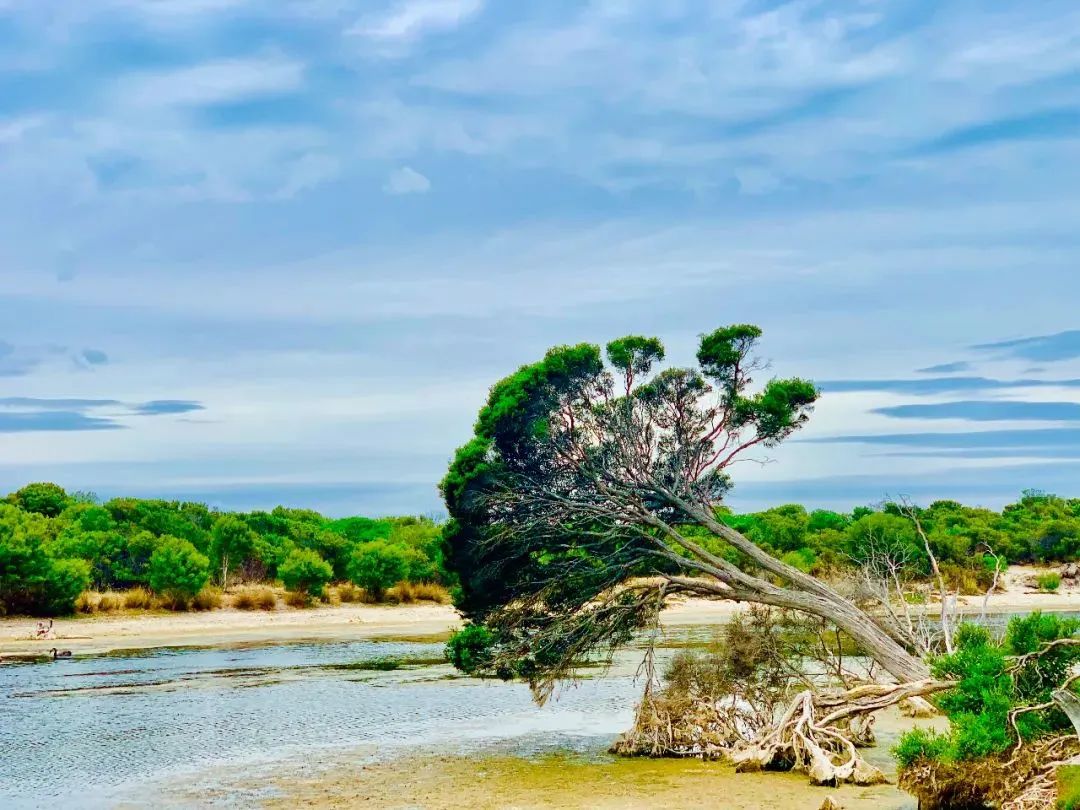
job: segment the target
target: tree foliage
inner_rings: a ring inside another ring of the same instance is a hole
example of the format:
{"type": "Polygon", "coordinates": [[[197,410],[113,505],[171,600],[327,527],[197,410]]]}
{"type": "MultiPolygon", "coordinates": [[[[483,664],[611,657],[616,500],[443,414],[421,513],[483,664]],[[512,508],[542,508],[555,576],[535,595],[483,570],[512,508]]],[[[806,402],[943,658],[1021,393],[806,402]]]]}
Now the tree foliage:
{"type": "Polygon", "coordinates": [[[448,527],[449,564],[462,580],[458,605],[470,619],[486,625],[497,637],[492,666],[525,674],[544,687],[593,652],[613,649],[653,620],[669,593],[685,592],[829,613],[848,625],[844,628],[887,649],[891,667],[915,674],[925,670],[850,603],[804,571],[810,558],[800,557],[801,566],[785,563],[719,520],[715,511],[730,488],[729,466],[747,450],[773,448],[806,423],[818,394],[812,383],[801,379],[772,379],[753,389],[752,375],[765,366],[753,356],[760,329],[737,324],[702,336],[697,354],[698,368],[652,369],[664,351],[658,340],[633,336],[608,344],[612,370],[605,367],[599,347],[588,344],[558,347],[494,385],[477,421],[473,438],[458,451],[441,486],[452,519],[448,527]],[[682,526],[689,523],[713,535],[708,547],[682,526]],[[777,587],[772,577],[791,587],[777,587]]]}
{"type": "Polygon", "coordinates": [[[326,585],[333,578],[333,568],[316,551],[309,549],[295,549],[286,558],[277,570],[282,581],[289,590],[314,596],[321,596],[326,585]]]}
{"type": "Polygon", "coordinates": [[[348,570],[349,579],[355,584],[363,588],[374,598],[380,599],[386,590],[406,578],[409,571],[410,557],[409,548],[402,544],[380,539],[360,544],[354,551],[349,561],[348,570]]]}
{"type": "Polygon", "coordinates": [[[210,575],[208,558],[203,554],[188,540],[174,537],[165,537],[157,546],[150,558],[148,568],[148,580],[151,588],[168,599],[175,605],[185,605],[207,584],[210,575]]]}

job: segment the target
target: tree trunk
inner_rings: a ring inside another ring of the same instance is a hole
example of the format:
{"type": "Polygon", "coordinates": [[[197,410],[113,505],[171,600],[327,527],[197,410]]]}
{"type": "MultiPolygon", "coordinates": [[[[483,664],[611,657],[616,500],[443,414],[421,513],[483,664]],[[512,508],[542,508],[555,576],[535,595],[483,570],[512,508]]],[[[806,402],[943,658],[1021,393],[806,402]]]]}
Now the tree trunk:
{"type": "Polygon", "coordinates": [[[924,680],[930,676],[929,669],[923,661],[909,652],[876,624],[870,616],[850,602],[838,596],[834,599],[827,599],[814,595],[777,588],[775,593],[762,593],[759,601],[778,607],[793,609],[830,621],[851,637],[864,652],[901,683],[924,680]]]}
{"type": "Polygon", "coordinates": [[[783,588],[741,572],[738,583],[731,583],[737,599],[797,610],[828,620],[852,637],[863,651],[900,682],[918,681],[928,678],[930,674],[927,665],[889,635],[864,611],[823,582],[775,558],[737,531],[719,521],[708,510],[674,497],[673,502],[678,508],[715,534],[723,538],[763,569],[787,581],[793,587],[783,588]]]}

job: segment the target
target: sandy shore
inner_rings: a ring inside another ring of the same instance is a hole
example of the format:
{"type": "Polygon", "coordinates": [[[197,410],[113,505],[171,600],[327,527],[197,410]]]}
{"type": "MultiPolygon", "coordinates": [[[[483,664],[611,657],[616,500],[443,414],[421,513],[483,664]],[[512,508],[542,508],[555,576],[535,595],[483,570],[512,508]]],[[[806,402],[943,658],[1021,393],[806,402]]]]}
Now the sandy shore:
{"type": "MultiPolygon", "coordinates": [[[[447,634],[461,622],[453,607],[440,605],[381,606],[346,604],[335,606],[322,606],[305,610],[246,611],[223,609],[200,613],[124,613],[56,619],[52,639],[35,640],[36,619],[22,617],[0,619],[0,656],[45,653],[53,646],[71,650],[75,655],[107,652],[111,650],[173,646],[284,642],[306,640],[345,640],[392,636],[434,636],[447,634]]],[[[1037,610],[1080,611],[1080,587],[1063,588],[1057,593],[1035,593],[1024,584],[1036,570],[1018,566],[1008,571],[1005,591],[991,595],[986,606],[989,613],[1027,612],[1037,610]]],[[[664,625],[675,626],[706,624],[723,621],[741,608],[736,603],[689,598],[671,605],[663,614],[664,625]]],[[[978,614],[983,608],[983,598],[963,597],[958,608],[967,614],[978,614]]],[[[932,604],[926,609],[936,613],[937,608],[932,604]]]]}
{"type": "Polygon", "coordinates": [[[56,619],[53,630],[54,639],[41,641],[33,639],[37,619],[7,618],[0,621],[0,656],[42,653],[55,646],[71,650],[75,655],[107,652],[111,650],[175,646],[298,641],[307,639],[332,641],[391,636],[434,636],[448,633],[460,622],[457,613],[448,605],[382,606],[348,604],[337,606],[322,606],[306,610],[246,611],[227,609],[196,613],[161,613],[117,614],[56,619]]]}

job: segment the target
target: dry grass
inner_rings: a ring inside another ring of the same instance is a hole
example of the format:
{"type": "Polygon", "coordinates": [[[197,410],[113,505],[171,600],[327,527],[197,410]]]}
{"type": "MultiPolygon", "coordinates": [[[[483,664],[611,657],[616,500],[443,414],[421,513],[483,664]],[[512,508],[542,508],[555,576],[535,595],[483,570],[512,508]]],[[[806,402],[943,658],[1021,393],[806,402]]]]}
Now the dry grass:
{"type": "Polygon", "coordinates": [[[312,597],[307,593],[299,591],[287,591],[284,598],[287,605],[296,608],[307,608],[312,606],[313,602],[312,597]]]}
{"type": "Polygon", "coordinates": [[[125,607],[124,596],[113,591],[101,593],[93,591],[85,591],[76,598],[75,605],[76,612],[85,614],[106,613],[119,611],[125,607]]]}
{"type": "Polygon", "coordinates": [[[192,600],[190,606],[192,610],[199,611],[206,611],[216,609],[221,607],[223,603],[223,595],[221,589],[214,586],[205,586],[192,600]]]}
{"type": "Polygon", "coordinates": [[[126,591],[123,596],[123,607],[128,610],[145,610],[152,609],[155,605],[156,600],[153,594],[146,588],[139,587],[126,591]]]}
{"type": "Polygon", "coordinates": [[[248,587],[235,593],[232,599],[232,607],[242,610],[275,610],[277,605],[277,597],[273,589],[267,586],[248,587]]]}
{"type": "Polygon", "coordinates": [[[355,603],[365,601],[365,594],[364,590],[349,582],[338,584],[333,590],[333,594],[339,603],[355,603]]]}
{"type": "Polygon", "coordinates": [[[434,583],[412,583],[403,581],[387,591],[385,600],[394,603],[410,604],[418,602],[433,602],[439,604],[450,604],[450,592],[441,585],[434,583]]]}

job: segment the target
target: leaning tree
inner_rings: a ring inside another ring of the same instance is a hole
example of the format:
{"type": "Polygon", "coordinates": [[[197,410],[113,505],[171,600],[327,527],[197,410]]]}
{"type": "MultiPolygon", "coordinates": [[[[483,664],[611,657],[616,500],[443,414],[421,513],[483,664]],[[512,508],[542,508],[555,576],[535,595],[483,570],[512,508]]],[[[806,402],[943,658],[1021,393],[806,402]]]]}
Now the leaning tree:
{"type": "Polygon", "coordinates": [[[527,677],[541,697],[585,658],[614,650],[643,628],[653,626],[666,601],[679,594],[789,609],[824,619],[841,629],[901,684],[925,683],[930,674],[925,663],[875,622],[873,618],[827,584],[774,557],[721,520],[716,510],[731,487],[731,465],[781,442],[807,422],[819,392],[804,379],[772,379],[756,387],[751,377],[766,366],[753,354],[761,329],[737,324],[701,337],[696,368],[654,369],[665,357],[658,339],[629,335],[606,345],[607,365],[598,345],[560,346],[494,385],[477,421],[473,438],[458,450],[441,487],[452,519],[447,527],[448,563],[461,579],[458,607],[484,638],[488,649],[474,659],[494,671],[527,677]]]}

